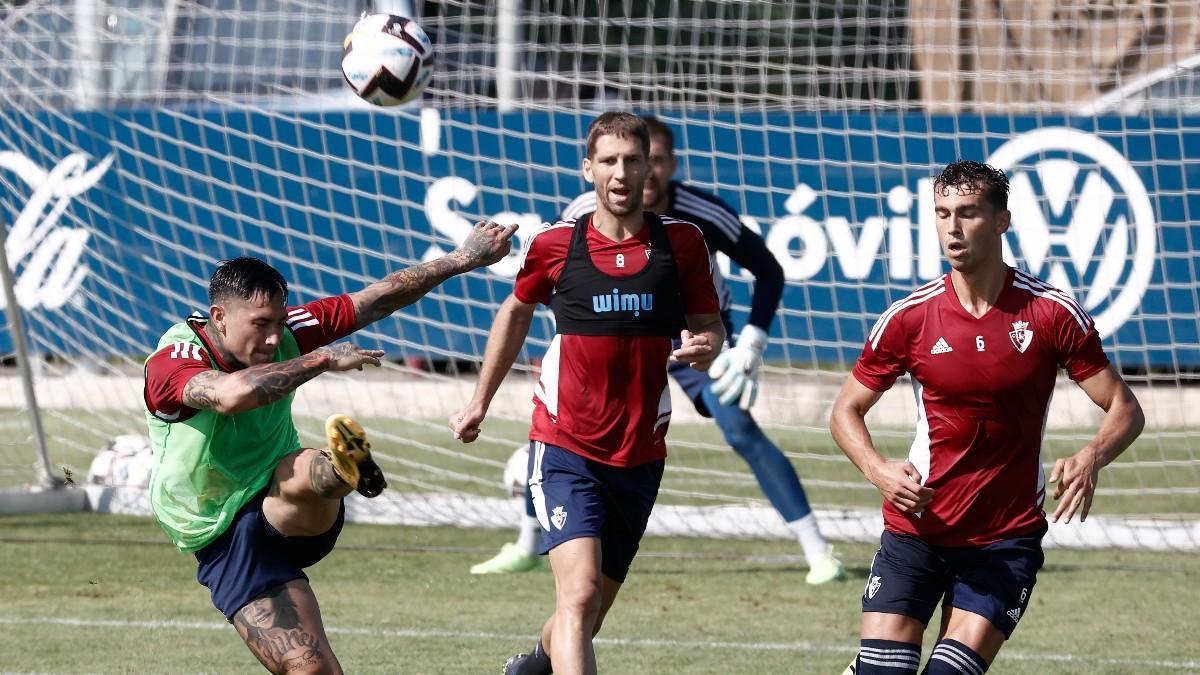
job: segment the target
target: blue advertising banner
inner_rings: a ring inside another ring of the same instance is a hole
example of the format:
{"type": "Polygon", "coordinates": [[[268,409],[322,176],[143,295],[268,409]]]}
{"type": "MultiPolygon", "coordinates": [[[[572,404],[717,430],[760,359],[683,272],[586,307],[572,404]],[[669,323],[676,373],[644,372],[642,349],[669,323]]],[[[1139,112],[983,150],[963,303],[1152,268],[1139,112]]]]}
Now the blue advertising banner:
{"type": "MultiPolygon", "coordinates": [[[[354,289],[386,273],[452,249],[475,219],[521,222],[521,241],[587,187],[578,172],[588,114],[455,110],[423,124],[418,116],[338,111],[279,113],[211,108],[198,111],[105,111],[4,117],[0,129],[0,209],[8,229],[8,255],[16,273],[18,302],[29,311],[31,337],[41,351],[143,354],[170,323],[206,304],[206,284],[215,260],[246,254],[267,258],[285,273],[301,301],[354,289]]],[[[714,190],[762,234],[789,281],[766,358],[796,366],[853,363],[876,315],[944,269],[933,223],[931,175],[956,158],[986,160],[1009,174],[1014,228],[1005,241],[1008,260],[1069,291],[1093,314],[1110,353],[1126,368],[1200,368],[1200,328],[1197,324],[1200,260],[1200,119],[1115,117],[1094,119],[886,114],[722,113],[675,125],[681,178],[714,190]]],[[[516,252],[491,270],[456,279],[372,332],[365,341],[398,354],[479,357],[494,306],[507,295],[521,258],[516,252]]],[[[749,301],[749,278],[721,260],[740,306],[749,301]]],[[[538,321],[533,338],[546,341],[553,326],[538,321]]]]}

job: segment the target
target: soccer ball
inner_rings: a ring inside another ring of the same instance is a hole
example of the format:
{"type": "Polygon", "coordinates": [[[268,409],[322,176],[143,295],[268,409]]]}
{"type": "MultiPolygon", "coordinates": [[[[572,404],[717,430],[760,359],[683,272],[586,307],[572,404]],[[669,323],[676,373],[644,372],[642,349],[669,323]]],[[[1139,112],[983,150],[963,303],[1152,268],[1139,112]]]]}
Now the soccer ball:
{"type": "Polygon", "coordinates": [[[373,14],[362,18],[345,39],[342,66],[344,77],[352,89],[362,98],[372,104],[383,106],[393,106],[411,101],[419,96],[430,82],[433,70],[434,56],[432,43],[424,31],[414,20],[389,14],[373,14]]]}
{"type": "Polygon", "coordinates": [[[96,456],[89,467],[88,482],[95,485],[147,488],[149,485],[154,464],[153,451],[148,437],[137,435],[122,435],[116,437],[103,449],[96,456]]]}
{"type": "Polygon", "coordinates": [[[526,490],[529,452],[529,444],[523,444],[515,449],[506,463],[503,473],[503,485],[512,497],[521,497],[526,490]]]}

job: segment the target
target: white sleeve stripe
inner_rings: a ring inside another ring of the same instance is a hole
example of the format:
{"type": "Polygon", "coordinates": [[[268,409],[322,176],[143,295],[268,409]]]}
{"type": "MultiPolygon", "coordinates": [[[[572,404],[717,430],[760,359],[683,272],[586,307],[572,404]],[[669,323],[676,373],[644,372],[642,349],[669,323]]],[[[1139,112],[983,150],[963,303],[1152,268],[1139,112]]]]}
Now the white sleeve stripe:
{"type": "Polygon", "coordinates": [[[288,311],[288,316],[299,315],[297,314],[308,313],[308,310],[304,307],[296,307],[288,311]]]}
{"type": "Polygon", "coordinates": [[[566,227],[574,227],[575,222],[573,219],[569,221],[561,220],[553,224],[546,223],[539,229],[532,234],[529,239],[524,241],[521,256],[521,261],[520,268],[524,269],[526,259],[533,246],[535,239],[539,236],[551,230],[566,227]]]}
{"type": "Polygon", "coordinates": [[[287,326],[294,331],[299,328],[321,324],[320,323],[319,319],[311,318],[311,319],[302,321],[300,320],[296,320],[288,321],[287,326]]]}
{"type": "Polygon", "coordinates": [[[1014,280],[1018,278],[1031,286],[1037,287],[1047,292],[1055,294],[1073,305],[1077,314],[1090,318],[1086,311],[1070,294],[1047,283],[1038,278],[1016,269],[1016,273],[1014,280]]]}
{"type": "Polygon", "coordinates": [[[722,208],[684,190],[676,190],[676,208],[682,212],[696,215],[710,222],[735,243],[740,236],[742,226],[740,221],[734,216],[722,208]]]}
{"type": "Polygon", "coordinates": [[[189,359],[203,361],[202,349],[200,345],[186,342],[177,342],[171,344],[172,350],[169,358],[174,359],[189,359]]]}
{"type": "Polygon", "coordinates": [[[1043,297],[1051,300],[1066,308],[1073,318],[1077,321],[1084,332],[1089,330],[1088,320],[1085,314],[1082,316],[1077,312],[1073,303],[1054,293],[1027,285],[1014,280],[1013,286],[1019,288],[1026,290],[1038,297],[1043,297]]]}
{"type": "Polygon", "coordinates": [[[578,196],[567,206],[562,213],[562,219],[575,219],[587,213],[594,212],[596,203],[596,196],[594,191],[589,191],[578,196]]]}
{"type": "Polygon", "coordinates": [[[880,316],[868,337],[873,349],[877,348],[880,339],[890,320],[904,308],[924,302],[945,292],[945,285],[939,285],[916,292],[892,305],[880,316]]]}
{"type": "Polygon", "coordinates": [[[660,220],[664,226],[671,224],[684,224],[693,227],[699,234],[704,245],[708,263],[709,275],[713,274],[713,255],[708,246],[707,240],[704,236],[703,232],[699,226],[692,222],[667,216],[660,216],[660,220]]]}

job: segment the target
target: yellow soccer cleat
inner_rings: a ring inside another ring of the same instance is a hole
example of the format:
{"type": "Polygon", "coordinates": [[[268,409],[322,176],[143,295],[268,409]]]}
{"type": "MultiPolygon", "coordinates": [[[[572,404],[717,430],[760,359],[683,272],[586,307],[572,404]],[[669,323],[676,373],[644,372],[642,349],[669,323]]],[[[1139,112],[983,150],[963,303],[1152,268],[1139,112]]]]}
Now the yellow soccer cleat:
{"type": "Polygon", "coordinates": [[[377,496],[386,488],[387,484],[382,471],[370,456],[370,445],[362,426],[344,414],[333,414],[325,421],[325,431],[329,444],[327,455],[330,459],[336,474],[348,485],[354,486],[359,493],[368,498],[377,496]]]}

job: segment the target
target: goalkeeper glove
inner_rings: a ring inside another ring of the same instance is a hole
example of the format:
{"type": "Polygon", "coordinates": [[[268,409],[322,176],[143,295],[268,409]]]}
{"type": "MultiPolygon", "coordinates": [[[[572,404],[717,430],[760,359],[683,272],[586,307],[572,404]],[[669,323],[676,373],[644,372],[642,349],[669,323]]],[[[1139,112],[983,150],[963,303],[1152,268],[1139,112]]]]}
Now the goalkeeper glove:
{"type": "Polygon", "coordinates": [[[709,375],[715,380],[711,386],[721,405],[731,405],[736,401],[738,406],[744,410],[749,410],[756,399],[758,372],[762,364],[762,355],[766,347],[767,335],[761,328],[748,324],[741,331],[734,346],[727,348],[718,355],[709,370],[709,375]]]}

